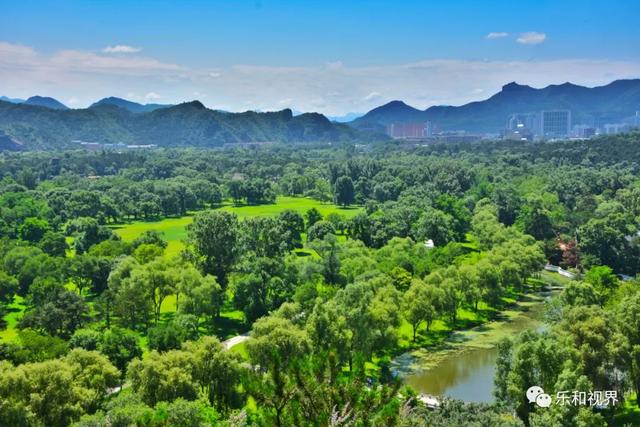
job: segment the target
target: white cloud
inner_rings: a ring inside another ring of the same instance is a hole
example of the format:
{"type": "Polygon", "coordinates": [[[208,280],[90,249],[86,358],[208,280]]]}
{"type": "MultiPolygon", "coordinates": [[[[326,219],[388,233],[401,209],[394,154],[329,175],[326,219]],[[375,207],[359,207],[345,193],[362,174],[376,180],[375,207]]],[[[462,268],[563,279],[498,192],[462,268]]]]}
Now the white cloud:
{"type": "Polygon", "coordinates": [[[40,63],[46,66],[53,66],[67,71],[88,72],[104,72],[130,74],[143,74],[151,71],[155,72],[160,71],[176,71],[182,68],[174,64],[163,63],[153,58],[137,57],[117,57],[101,55],[90,52],[71,50],[65,50],[57,53],[50,57],[40,57],[40,63]]]}
{"type": "Polygon", "coordinates": [[[147,57],[109,55],[82,51],[63,51],[45,55],[29,47],[0,42],[0,82],[6,92],[23,98],[41,92],[60,99],[79,98],[77,107],[86,106],[106,96],[121,96],[141,102],[145,101],[145,94],[161,93],[163,102],[178,103],[193,99],[194,92],[208,94],[207,106],[231,111],[260,110],[278,110],[286,106],[299,111],[318,111],[335,117],[353,111],[366,111],[394,99],[400,99],[420,109],[435,105],[458,105],[487,97],[500,90],[501,86],[511,81],[538,87],[569,81],[588,86],[601,85],[620,78],[637,78],[640,74],[640,60],[603,60],[571,58],[559,60],[520,61],[435,59],[387,65],[329,67],[324,63],[313,66],[293,66],[239,65],[216,68],[193,69],[147,57]],[[210,76],[211,71],[220,74],[215,79],[210,76]]]}
{"type": "Polygon", "coordinates": [[[529,45],[535,45],[543,43],[547,37],[545,33],[533,32],[525,32],[520,34],[516,41],[517,43],[529,45]]]}
{"type": "Polygon", "coordinates": [[[108,46],[102,49],[102,52],[107,53],[136,53],[141,51],[142,49],[140,48],[127,45],[117,45],[113,46],[108,46]]]}
{"type": "Polygon", "coordinates": [[[376,91],[370,93],[361,99],[363,99],[363,101],[370,101],[375,99],[379,99],[381,96],[382,95],[378,92],[374,92],[376,91]]]}
{"type": "Polygon", "coordinates": [[[146,94],[145,97],[146,100],[157,100],[161,98],[161,96],[155,92],[150,92],[146,94]]]}
{"type": "Polygon", "coordinates": [[[218,72],[212,72],[208,73],[208,76],[212,78],[216,78],[221,77],[222,74],[218,72]]]}
{"type": "Polygon", "coordinates": [[[491,32],[486,35],[487,40],[488,39],[497,39],[506,37],[510,34],[506,32],[491,32]]]}
{"type": "Polygon", "coordinates": [[[326,67],[329,69],[335,70],[343,68],[344,64],[343,65],[342,61],[332,61],[334,62],[330,62],[326,63],[326,67]]]}

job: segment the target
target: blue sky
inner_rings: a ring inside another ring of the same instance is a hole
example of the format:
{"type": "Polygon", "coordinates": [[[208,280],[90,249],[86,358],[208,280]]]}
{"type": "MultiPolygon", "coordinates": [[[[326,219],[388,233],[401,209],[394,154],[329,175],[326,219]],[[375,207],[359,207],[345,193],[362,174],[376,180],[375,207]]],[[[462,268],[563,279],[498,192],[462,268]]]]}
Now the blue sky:
{"type": "Polygon", "coordinates": [[[511,80],[536,86],[567,81],[596,86],[618,78],[640,77],[640,1],[536,1],[522,0],[500,1],[248,1],[3,1],[0,16],[0,94],[19,98],[36,93],[53,96],[78,108],[104,96],[115,95],[143,102],[177,102],[199,98],[209,107],[233,110],[291,108],[337,115],[352,111],[362,112],[393,99],[401,99],[422,109],[434,104],[458,104],[487,97],[511,80]]]}

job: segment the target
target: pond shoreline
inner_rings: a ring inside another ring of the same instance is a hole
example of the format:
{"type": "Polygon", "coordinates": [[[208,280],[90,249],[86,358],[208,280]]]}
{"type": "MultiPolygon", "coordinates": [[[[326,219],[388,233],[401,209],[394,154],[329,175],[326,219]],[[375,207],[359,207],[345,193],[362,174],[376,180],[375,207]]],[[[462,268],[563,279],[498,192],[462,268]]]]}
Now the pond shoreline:
{"type": "Polygon", "coordinates": [[[469,382],[468,386],[477,390],[456,390],[451,397],[461,398],[467,396],[473,401],[488,402],[492,400],[490,391],[493,386],[493,374],[497,352],[496,345],[501,339],[525,330],[538,329],[543,324],[541,320],[545,300],[552,294],[548,292],[539,294],[530,294],[500,314],[500,318],[466,330],[454,331],[442,344],[408,351],[395,358],[392,362],[392,370],[402,377],[404,381],[419,392],[437,396],[448,395],[447,391],[456,387],[461,382],[469,382]]]}

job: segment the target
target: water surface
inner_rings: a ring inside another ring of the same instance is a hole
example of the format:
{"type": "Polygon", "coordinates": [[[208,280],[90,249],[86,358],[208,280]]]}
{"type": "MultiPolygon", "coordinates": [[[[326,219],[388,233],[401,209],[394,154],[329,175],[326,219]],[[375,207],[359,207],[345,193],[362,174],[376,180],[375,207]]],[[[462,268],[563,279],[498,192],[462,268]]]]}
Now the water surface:
{"type": "Polygon", "coordinates": [[[405,381],[419,392],[437,396],[446,396],[471,402],[493,402],[492,394],[496,360],[498,351],[495,346],[502,336],[513,336],[524,330],[539,330],[545,328],[541,319],[545,301],[542,297],[538,302],[528,305],[525,311],[515,314],[509,321],[497,322],[471,330],[454,334],[446,349],[432,350],[427,349],[403,355],[396,359],[396,367],[404,373],[405,381]]]}

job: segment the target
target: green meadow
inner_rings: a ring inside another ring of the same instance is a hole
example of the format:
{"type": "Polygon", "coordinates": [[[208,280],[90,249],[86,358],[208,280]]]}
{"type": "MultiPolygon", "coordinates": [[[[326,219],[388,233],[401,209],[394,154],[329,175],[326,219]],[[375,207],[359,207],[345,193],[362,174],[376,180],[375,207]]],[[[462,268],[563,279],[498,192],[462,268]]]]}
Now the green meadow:
{"type": "MultiPolygon", "coordinates": [[[[240,219],[259,216],[276,216],[286,210],[293,210],[303,215],[307,211],[312,208],[316,208],[324,217],[332,213],[338,213],[346,218],[350,218],[362,212],[362,208],[358,207],[343,208],[329,203],[324,203],[308,198],[282,196],[277,198],[276,203],[268,205],[245,205],[235,206],[228,202],[217,209],[236,213],[240,219]]],[[[164,238],[168,243],[166,254],[170,256],[178,253],[183,247],[183,241],[187,238],[186,226],[193,221],[193,213],[182,217],[168,218],[156,221],[139,221],[113,226],[117,234],[125,241],[132,241],[143,232],[149,230],[155,230],[162,233],[164,238]]]]}
{"type": "MultiPolygon", "coordinates": [[[[337,213],[347,218],[351,218],[364,210],[360,207],[343,208],[329,203],[324,203],[308,198],[284,197],[278,197],[275,204],[251,206],[244,205],[236,206],[229,202],[225,203],[217,209],[236,213],[240,219],[259,216],[276,216],[285,210],[291,209],[303,215],[308,209],[315,208],[325,217],[331,213],[337,213]]],[[[146,230],[155,230],[161,232],[168,245],[164,255],[169,256],[177,255],[184,246],[183,242],[187,236],[186,226],[191,223],[196,212],[191,212],[189,215],[164,219],[155,221],[138,221],[110,226],[125,241],[132,241],[146,230]]],[[[242,312],[235,309],[229,303],[222,312],[220,321],[213,332],[220,338],[225,339],[246,331],[247,327],[244,323],[242,312]]],[[[0,340],[10,341],[15,339],[17,334],[16,326],[25,309],[22,298],[16,297],[14,303],[9,306],[9,313],[4,317],[8,327],[0,332],[0,340]]],[[[176,311],[175,295],[171,295],[164,300],[161,310],[163,319],[170,319],[176,311]]],[[[73,251],[69,251],[68,256],[73,256],[73,251]]]]}

